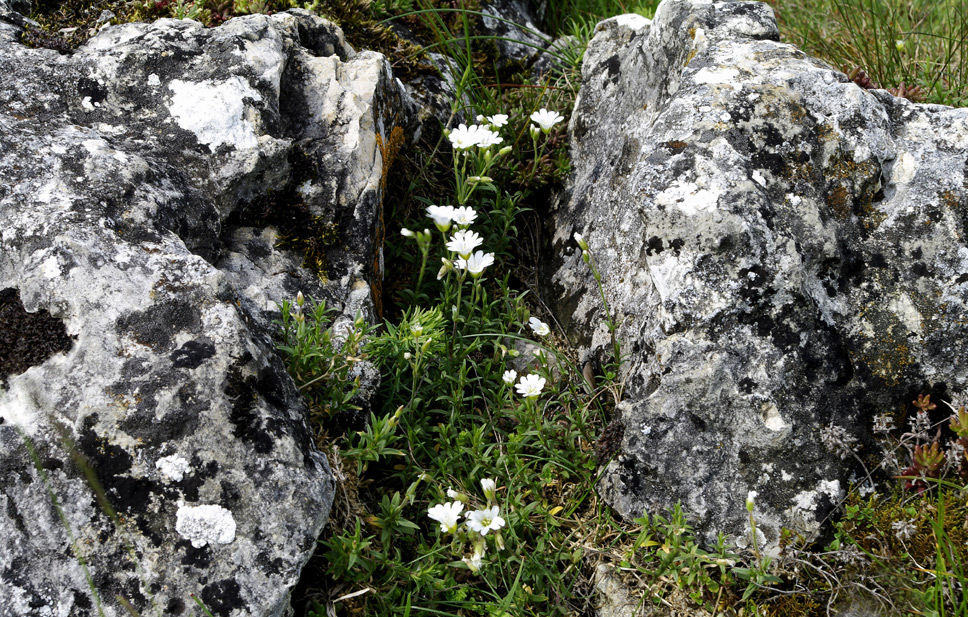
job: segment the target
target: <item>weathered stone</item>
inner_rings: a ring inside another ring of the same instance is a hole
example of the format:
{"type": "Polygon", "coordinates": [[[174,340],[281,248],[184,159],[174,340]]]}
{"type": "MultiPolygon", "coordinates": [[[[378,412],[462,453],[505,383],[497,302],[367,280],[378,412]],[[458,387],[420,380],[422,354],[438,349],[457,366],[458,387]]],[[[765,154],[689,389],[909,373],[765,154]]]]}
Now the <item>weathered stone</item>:
{"type": "Polygon", "coordinates": [[[194,614],[196,594],[216,616],[283,615],[293,586],[328,515],[334,484],[326,459],[314,449],[301,398],[269,338],[276,302],[302,291],[338,309],[344,323],[361,313],[370,320],[377,314],[382,270],[382,188],[385,163],[404,139],[410,106],[381,55],[350,50],[337,27],[304,11],[237,18],[214,30],[175,19],[106,28],[70,56],[25,47],[0,32],[0,287],[0,292],[20,299],[12,314],[49,312],[66,330],[68,350],[30,358],[6,375],[9,386],[0,395],[0,615],[27,615],[124,615],[119,596],[145,616],[194,614]],[[103,502],[84,478],[87,469],[103,489],[103,502]],[[299,249],[280,246],[280,234],[299,249]]]}
{"type": "Polygon", "coordinates": [[[551,39],[541,31],[537,25],[539,18],[531,4],[520,0],[487,0],[481,4],[483,34],[491,38],[498,52],[498,57],[502,63],[516,62],[524,66],[530,65],[549,44],[551,39]]]}
{"type": "Polygon", "coordinates": [[[881,91],[863,91],[841,73],[779,41],[771,8],[762,3],[665,0],[652,21],[630,14],[603,22],[586,53],[580,97],[571,122],[574,175],[565,204],[554,215],[553,252],[559,256],[549,293],[563,327],[592,351],[608,353],[610,346],[597,289],[571,235],[582,232],[598,260],[624,352],[625,398],[618,410],[625,428],[620,455],[609,464],[599,489],[625,516],[660,511],[680,501],[705,539],[722,530],[742,541],[750,530],[745,503],[754,491],[760,546],[776,548],[782,526],[813,538],[845,492],[855,461],[822,446],[825,427],[841,430],[860,447],[869,441],[873,415],[905,407],[921,391],[948,399],[963,394],[968,373],[968,269],[967,110],[914,104],[881,91]]]}

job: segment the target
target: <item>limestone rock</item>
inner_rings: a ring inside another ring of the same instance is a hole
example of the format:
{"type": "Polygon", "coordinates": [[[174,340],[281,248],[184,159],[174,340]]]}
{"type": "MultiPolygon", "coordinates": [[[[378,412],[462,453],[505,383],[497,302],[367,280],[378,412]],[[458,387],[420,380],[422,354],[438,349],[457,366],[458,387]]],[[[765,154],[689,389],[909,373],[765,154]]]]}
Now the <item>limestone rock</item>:
{"type": "Polygon", "coordinates": [[[304,11],[237,18],[214,30],[175,20],[107,27],[69,57],[0,37],[0,292],[7,306],[33,328],[58,328],[28,319],[45,311],[62,324],[67,343],[38,359],[39,364],[7,375],[0,401],[0,615],[27,615],[125,615],[119,596],[145,616],[195,614],[195,593],[215,616],[280,616],[288,611],[289,595],[327,519],[334,484],[327,461],[313,446],[304,404],[269,338],[276,302],[303,293],[328,300],[349,321],[359,313],[372,320],[378,312],[382,259],[381,203],[384,165],[406,137],[409,105],[382,55],[349,49],[337,27],[304,11]],[[84,478],[87,469],[104,491],[99,497],[84,478]]]}
{"type": "Polygon", "coordinates": [[[626,390],[619,412],[624,431],[620,453],[609,465],[599,489],[624,515],[659,512],[679,501],[708,540],[721,530],[742,541],[749,529],[745,501],[754,492],[761,547],[776,548],[782,526],[813,538],[846,490],[856,461],[845,452],[831,452],[822,443],[838,431],[859,448],[869,442],[873,415],[905,407],[921,391],[948,400],[964,394],[968,372],[968,248],[965,237],[968,220],[968,110],[915,104],[882,91],[863,91],[839,72],[779,40],[772,10],[762,3],[665,0],[652,21],[631,14],[603,22],[587,51],[579,100],[571,122],[574,175],[566,201],[553,216],[553,283],[547,293],[565,330],[595,353],[610,349],[597,290],[571,235],[582,232],[597,257],[623,346],[626,390]]]}
{"type": "Polygon", "coordinates": [[[530,65],[550,43],[549,37],[543,33],[537,25],[540,19],[535,10],[529,3],[521,0],[486,0],[481,6],[483,31],[486,36],[495,37],[492,40],[498,51],[498,56],[504,63],[517,62],[525,66],[530,65]]]}

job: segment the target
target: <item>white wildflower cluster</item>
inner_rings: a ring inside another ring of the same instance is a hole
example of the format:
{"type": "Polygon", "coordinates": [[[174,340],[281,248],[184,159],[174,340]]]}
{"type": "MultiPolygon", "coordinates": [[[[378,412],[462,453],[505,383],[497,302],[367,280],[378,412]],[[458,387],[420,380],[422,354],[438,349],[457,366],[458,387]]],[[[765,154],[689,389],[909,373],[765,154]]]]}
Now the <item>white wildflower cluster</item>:
{"type": "Polygon", "coordinates": [[[439,523],[441,532],[455,535],[455,548],[463,555],[462,560],[472,572],[480,572],[487,547],[486,538],[490,534],[499,550],[505,548],[500,529],[506,525],[506,521],[500,514],[500,507],[496,504],[497,485],[495,480],[487,478],[481,480],[481,485],[487,504],[484,508],[470,511],[464,514],[464,526],[460,527],[460,517],[466,502],[470,501],[469,497],[452,489],[447,490],[448,498],[454,499],[453,502],[434,505],[428,509],[428,517],[439,523]],[[465,542],[469,543],[471,553],[466,555],[465,542]]]}
{"type": "Polygon", "coordinates": [[[546,383],[546,379],[532,373],[531,375],[522,376],[520,380],[516,385],[515,388],[519,395],[528,399],[537,398],[541,393],[546,383]]]}
{"type": "Polygon", "coordinates": [[[531,317],[529,321],[529,325],[534,333],[540,336],[548,336],[550,333],[550,329],[549,325],[534,317],[531,317]]]}
{"type": "Polygon", "coordinates": [[[451,258],[442,258],[442,267],[438,273],[438,281],[455,268],[469,273],[474,280],[479,279],[485,268],[494,264],[494,254],[474,250],[483,243],[483,237],[467,228],[477,219],[477,214],[472,208],[465,206],[457,207],[446,205],[432,205],[427,208],[427,213],[441,232],[446,234],[454,224],[459,228],[446,242],[446,248],[452,253],[451,258]]]}
{"type": "Polygon", "coordinates": [[[831,452],[838,455],[843,459],[854,453],[857,446],[857,439],[848,433],[844,427],[832,424],[832,423],[821,429],[820,436],[821,443],[831,452]]]}
{"type": "Polygon", "coordinates": [[[920,441],[929,441],[929,433],[931,426],[931,422],[930,417],[927,411],[921,410],[910,421],[911,430],[910,431],[915,438],[920,441]]]}
{"type": "Polygon", "coordinates": [[[548,110],[543,108],[531,114],[530,119],[536,124],[531,126],[531,134],[534,136],[538,131],[548,134],[553,126],[565,119],[557,112],[548,110]]]}
{"type": "Polygon", "coordinates": [[[965,460],[965,449],[960,440],[954,440],[949,443],[945,458],[945,465],[948,471],[955,471],[960,470],[965,460]]]}
{"type": "Polygon", "coordinates": [[[458,127],[450,131],[448,137],[454,149],[460,151],[467,151],[475,147],[485,150],[503,142],[503,138],[489,127],[477,124],[469,126],[461,123],[458,127]]]}
{"type": "Polygon", "coordinates": [[[891,527],[894,532],[896,538],[901,541],[906,541],[913,537],[917,531],[917,528],[915,519],[907,520],[896,521],[891,524],[891,527]]]}
{"type": "Polygon", "coordinates": [[[893,417],[887,414],[882,414],[874,417],[873,432],[877,434],[888,434],[895,430],[895,428],[893,417]]]}

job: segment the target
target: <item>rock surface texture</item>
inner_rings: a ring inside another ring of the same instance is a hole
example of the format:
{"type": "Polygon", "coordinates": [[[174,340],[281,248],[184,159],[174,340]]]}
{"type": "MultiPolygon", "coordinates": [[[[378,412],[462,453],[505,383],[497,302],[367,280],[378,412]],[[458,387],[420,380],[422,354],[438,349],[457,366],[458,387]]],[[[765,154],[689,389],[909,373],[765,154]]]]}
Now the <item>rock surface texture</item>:
{"type": "Polygon", "coordinates": [[[23,335],[56,342],[0,377],[0,615],[127,615],[119,596],[145,616],[196,614],[195,594],[215,616],[285,615],[291,590],[328,516],[334,483],[325,457],[314,450],[302,400],[268,337],[276,302],[302,291],[342,310],[344,320],[375,313],[381,274],[381,206],[384,163],[402,140],[406,102],[382,55],[349,49],[337,27],[302,11],[234,19],[216,30],[174,19],[106,28],[70,56],[18,44],[15,19],[6,19],[0,36],[0,331],[16,323],[23,335]],[[92,475],[104,492],[98,497],[85,476],[92,475]]]}
{"type": "Polygon", "coordinates": [[[556,298],[558,317],[572,336],[604,354],[610,347],[597,288],[571,237],[582,232],[599,262],[625,355],[626,390],[618,410],[624,431],[618,455],[609,464],[600,487],[607,500],[627,516],[661,512],[679,500],[708,540],[721,529],[741,541],[750,533],[745,501],[755,496],[760,546],[776,548],[782,526],[812,538],[847,488],[855,458],[822,445],[840,430],[860,448],[870,440],[873,415],[903,409],[921,391],[949,401],[964,393],[968,374],[968,269],[966,171],[968,152],[968,110],[915,104],[882,91],[863,91],[841,73],[779,41],[772,9],[762,3],[665,0],[652,21],[630,14],[601,23],[584,59],[581,95],[571,122],[574,174],[567,199],[555,214],[553,247],[559,256],[548,298],[556,298]]]}

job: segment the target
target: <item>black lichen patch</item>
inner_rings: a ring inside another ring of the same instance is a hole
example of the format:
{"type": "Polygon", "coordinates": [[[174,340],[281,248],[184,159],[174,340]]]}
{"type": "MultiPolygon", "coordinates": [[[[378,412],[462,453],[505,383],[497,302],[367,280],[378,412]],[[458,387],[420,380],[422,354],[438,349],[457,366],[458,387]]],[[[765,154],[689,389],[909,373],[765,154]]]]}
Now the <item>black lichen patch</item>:
{"type": "Polygon", "coordinates": [[[156,351],[168,351],[172,348],[174,334],[180,331],[197,331],[201,326],[201,314],[197,307],[185,301],[175,300],[155,305],[147,309],[124,316],[117,321],[117,329],[120,334],[129,334],[138,342],[156,351]]]}
{"type": "Polygon", "coordinates": [[[45,309],[34,313],[27,313],[16,289],[5,289],[0,292],[0,387],[7,387],[7,378],[22,373],[32,366],[41,364],[56,353],[69,351],[74,339],[67,334],[64,322],[53,317],[45,309]]]}
{"type": "Polygon", "coordinates": [[[187,342],[178,349],[173,352],[170,357],[175,368],[184,368],[193,369],[198,367],[206,360],[215,355],[215,346],[208,339],[201,339],[187,342]]]}
{"type": "Polygon", "coordinates": [[[191,466],[194,472],[185,478],[179,485],[186,501],[199,501],[199,491],[205,481],[215,477],[219,470],[219,466],[217,462],[213,460],[203,464],[198,455],[194,455],[191,462],[191,466]]]}
{"type": "Polygon", "coordinates": [[[104,489],[108,499],[116,511],[130,513],[141,513],[147,510],[152,493],[160,488],[156,482],[142,478],[134,478],[129,475],[133,462],[132,456],[122,448],[99,436],[94,430],[98,415],[93,414],[85,418],[77,447],[86,460],[80,464],[89,464],[98,481],[104,489]]]}
{"type": "Polygon", "coordinates": [[[181,540],[176,543],[176,549],[184,549],[185,553],[181,560],[182,565],[190,566],[202,570],[206,570],[210,567],[213,555],[211,548],[207,545],[200,548],[193,546],[191,542],[187,540],[181,540]]]}
{"type": "Polygon", "coordinates": [[[180,598],[171,598],[166,605],[166,615],[180,615],[185,613],[186,609],[185,601],[180,598]]]}
{"type": "Polygon", "coordinates": [[[229,615],[234,609],[246,609],[245,603],[240,594],[240,586],[234,579],[225,579],[224,580],[213,583],[203,588],[201,595],[202,601],[211,612],[216,615],[229,615]]]}
{"type": "Polygon", "coordinates": [[[609,81],[614,84],[618,82],[621,65],[620,59],[618,55],[613,55],[604,62],[602,64],[600,68],[607,70],[609,81]]]}
{"type": "Polygon", "coordinates": [[[257,397],[251,382],[255,379],[251,377],[243,378],[238,373],[233,373],[225,390],[225,394],[232,400],[232,411],[229,419],[233,425],[232,435],[253,446],[256,453],[263,454],[270,454],[274,447],[270,436],[265,432],[263,419],[259,415],[256,409],[257,397]]]}

